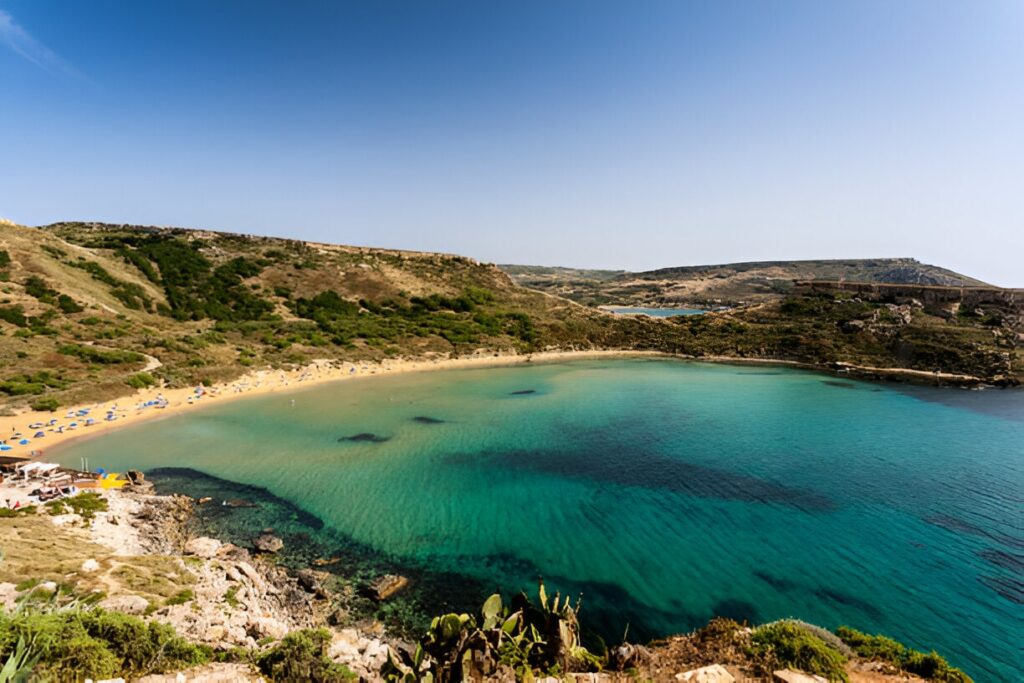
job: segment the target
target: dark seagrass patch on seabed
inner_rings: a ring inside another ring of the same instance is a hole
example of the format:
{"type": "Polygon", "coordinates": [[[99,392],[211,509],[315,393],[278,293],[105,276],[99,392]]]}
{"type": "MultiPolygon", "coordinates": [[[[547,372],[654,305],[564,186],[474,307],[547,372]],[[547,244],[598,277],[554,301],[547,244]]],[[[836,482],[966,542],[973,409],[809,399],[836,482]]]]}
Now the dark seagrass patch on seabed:
{"type": "Polygon", "coordinates": [[[835,387],[850,389],[857,389],[859,386],[853,383],[837,380],[822,380],[822,384],[835,387]]]}
{"type": "Polygon", "coordinates": [[[991,577],[984,576],[977,578],[980,582],[1001,596],[1019,605],[1024,605],[1024,582],[1010,577],[991,577]]]}
{"type": "Polygon", "coordinates": [[[966,521],[947,515],[940,514],[924,518],[925,522],[953,532],[964,533],[989,539],[1006,546],[1018,549],[1024,549],[1024,540],[1001,532],[990,532],[966,521]]]}
{"type": "Polygon", "coordinates": [[[535,389],[528,389],[526,390],[519,390],[511,392],[509,395],[514,396],[518,396],[529,395],[537,393],[535,389]]]}
{"type": "Polygon", "coordinates": [[[1019,574],[1024,574],[1024,555],[999,550],[989,549],[980,551],[976,553],[979,557],[996,566],[1013,571],[1019,574]]]}
{"type": "Polygon", "coordinates": [[[443,424],[446,422],[445,420],[428,416],[416,416],[412,418],[412,422],[413,421],[420,424],[432,425],[443,424]]]}
{"type": "Polygon", "coordinates": [[[880,619],[883,615],[881,610],[873,604],[863,599],[842,592],[831,588],[817,588],[812,593],[821,600],[830,602],[845,607],[851,607],[859,610],[875,619],[880,619]]]}
{"type": "Polygon", "coordinates": [[[374,433],[365,432],[349,436],[339,437],[338,442],[371,443],[382,443],[390,440],[391,437],[374,434],[374,433]]]}
{"type": "Polygon", "coordinates": [[[829,511],[836,506],[828,497],[815,491],[784,485],[753,476],[687,462],[648,452],[631,452],[627,460],[617,457],[599,457],[589,448],[578,449],[493,451],[471,456],[460,453],[448,454],[449,462],[479,462],[489,459],[493,464],[513,470],[532,470],[566,478],[604,482],[653,490],[665,490],[699,497],[785,505],[810,512],[829,511]]]}
{"type": "Polygon", "coordinates": [[[758,569],[754,569],[753,573],[756,577],[763,581],[773,588],[779,591],[793,591],[800,588],[799,584],[791,580],[773,575],[758,569]]]}

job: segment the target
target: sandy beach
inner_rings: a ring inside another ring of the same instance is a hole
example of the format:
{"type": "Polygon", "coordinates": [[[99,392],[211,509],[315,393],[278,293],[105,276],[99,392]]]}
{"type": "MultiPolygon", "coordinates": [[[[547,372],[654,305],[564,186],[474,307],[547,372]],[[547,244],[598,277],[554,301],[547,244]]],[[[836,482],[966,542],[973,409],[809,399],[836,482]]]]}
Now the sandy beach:
{"type": "Polygon", "coordinates": [[[564,351],[523,354],[491,352],[453,359],[399,359],[376,362],[350,362],[334,360],[320,360],[293,370],[264,369],[248,373],[231,382],[209,386],[170,388],[150,387],[111,401],[64,407],[54,412],[27,411],[11,416],[0,417],[0,437],[12,448],[1,455],[36,459],[45,458],[48,450],[76,439],[95,437],[129,425],[152,419],[166,417],[204,406],[249,396],[293,390],[319,384],[362,377],[450,369],[497,366],[531,362],[548,362],[589,358],[666,355],[655,352],[614,350],[564,351]]]}

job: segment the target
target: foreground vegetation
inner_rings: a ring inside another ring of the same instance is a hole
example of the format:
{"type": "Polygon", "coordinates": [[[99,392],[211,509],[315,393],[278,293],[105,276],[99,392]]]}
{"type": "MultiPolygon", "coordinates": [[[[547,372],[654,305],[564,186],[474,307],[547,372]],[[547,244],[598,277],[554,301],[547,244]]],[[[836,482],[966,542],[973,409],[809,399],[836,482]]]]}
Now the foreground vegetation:
{"type": "MultiPolygon", "coordinates": [[[[541,582],[536,603],[520,593],[506,605],[497,593],[486,600],[478,615],[448,614],[437,616],[413,648],[393,648],[380,674],[385,680],[449,682],[498,678],[527,681],[574,672],[619,671],[638,679],[657,678],[660,674],[687,670],[713,662],[735,667],[751,676],[769,677],[778,669],[793,669],[819,675],[830,681],[846,682],[853,662],[881,662],[894,670],[941,683],[971,683],[971,679],[936,653],[917,652],[889,638],[842,627],[835,633],[796,620],[779,621],[752,629],[720,617],[696,632],[641,648],[626,644],[609,650],[599,638],[585,647],[578,615],[581,606],[557,595],[549,598],[541,582]]],[[[74,680],[173,672],[212,662],[233,662],[257,670],[272,681],[339,683],[357,678],[351,670],[329,657],[332,632],[323,628],[302,629],[252,650],[217,650],[182,639],[170,625],[93,607],[92,602],[61,591],[40,593],[28,587],[13,612],[0,611],[0,683],[28,680],[74,680]]]]}
{"type": "Polygon", "coordinates": [[[138,618],[94,608],[83,608],[76,605],[57,607],[52,604],[48,606],[28,605],[9,613],[0,611],[0,662],[4,663],[0,680],[79,680],[85,677],[108,678],[119,676],[133,676],[179,670],[210,661],[213,655],[209,648],[192,644],[179,637],[171,627],[155,622],[145,622],[138,618]]]}

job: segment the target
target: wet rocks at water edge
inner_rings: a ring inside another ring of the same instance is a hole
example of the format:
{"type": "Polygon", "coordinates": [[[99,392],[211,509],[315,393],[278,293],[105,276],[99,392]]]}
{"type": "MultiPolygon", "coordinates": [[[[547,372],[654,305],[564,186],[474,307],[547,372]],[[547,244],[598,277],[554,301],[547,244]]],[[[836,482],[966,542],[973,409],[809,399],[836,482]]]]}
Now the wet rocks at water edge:
{"type": "Polygon", "coordinates": [[[409,585],[409,579],[401,575],[389,574],[377,579],[370,583],[368,590],[371,596],[378,601],[382,601],[386,600],[405,588],[409,585]]]}
{"type": "Polygon", "coordinates": [[[320,598],[326,599],[330,597],[330,593],[324,585],[324,581],[331,576],[329,573],[316,571],[311,569],[301,569],[294,574],[300,586],[308,592],[314,594],[320,598]]]}
{"type": "Polygon", "coordinates": [[[284,546],[283,540],[273,535],[272,530],[264,530],[257,538],[253,540],[253,546],[258,552],[272,554],[279,552],[284,546]]]}

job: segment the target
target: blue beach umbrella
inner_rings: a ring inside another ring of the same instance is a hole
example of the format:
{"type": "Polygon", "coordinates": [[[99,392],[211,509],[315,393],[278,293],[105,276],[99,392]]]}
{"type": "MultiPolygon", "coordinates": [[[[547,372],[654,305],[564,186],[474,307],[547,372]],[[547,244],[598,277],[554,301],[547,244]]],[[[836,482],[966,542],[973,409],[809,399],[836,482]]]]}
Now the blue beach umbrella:
{"type": "Polygon", "coordinates": [[[0,451],[7,451],[12,450],[12,446],[5,444],[0,444],[0,451]]]}
{"type": "Polygon", "coordinates": [[[40,431],[36,433],[35,434],[33,438],[41,438],[45,437],[45,432],[41,431],[40,431]]]}
{"type": "Polygon", "coordinates": [[[27,445],[30,443],[30,439],[24,438],[19,441],[19,445],[27,445]]]}

